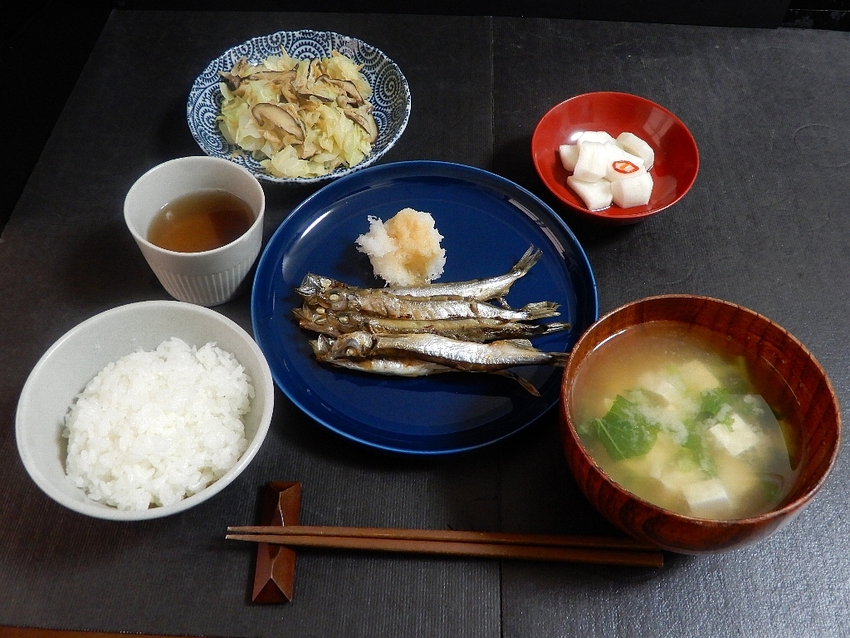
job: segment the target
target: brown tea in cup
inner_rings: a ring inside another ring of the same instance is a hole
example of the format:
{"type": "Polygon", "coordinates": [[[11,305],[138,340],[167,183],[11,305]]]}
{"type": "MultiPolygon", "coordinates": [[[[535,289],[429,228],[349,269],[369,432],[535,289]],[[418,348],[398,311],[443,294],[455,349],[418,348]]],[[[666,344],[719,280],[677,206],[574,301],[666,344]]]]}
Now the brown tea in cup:
{"type": "Polygon", "coordinates": [[[227,191],[219,189],[204,189],[180,196],[164,205],[153,218],[148,229],[147,238],[151,243],[162,248],[176,252],[200,252],[212,250],[228,244],[243,235],[255,221],[255,216],[250,206],[239,197],[227,191]]]}

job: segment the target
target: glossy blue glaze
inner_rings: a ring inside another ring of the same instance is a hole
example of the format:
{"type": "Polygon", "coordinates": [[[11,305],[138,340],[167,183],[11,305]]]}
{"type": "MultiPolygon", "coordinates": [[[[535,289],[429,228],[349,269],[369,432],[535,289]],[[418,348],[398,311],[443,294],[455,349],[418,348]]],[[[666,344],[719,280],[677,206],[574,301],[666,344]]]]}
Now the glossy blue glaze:
{"type": "Polygon", "coordinates": [[[429,161],[414,161],[375,166],[336,181],[313,194],[290,213],[272,236],[259,261],[252,294],[252,319],[255,338],[268,359],[276,383],[294,403],[323,425],[355,441],[386,450],[419,454],[441,454],[472,449],[500,440],[535,421],[558,402],[561,368],[541,367],[517,369],[540,390],[542,397],[534,397],[514,381],[490,374],[452,373],[416,379],[383,377],[338,369],[317,363],[307,341],[315,336],[298,328],[290,310],[302,303],[294,289],[308,271],[362,286],[379,286],[367,257],[355,249],[355,238],[368,230],[367,215],[387,219],[406,206],[433,214],[448,259],[440,282],[482,278],[507,272],[531,244],[544,251],[541,260],[513,286],[506,300],[515,308],[531,301],[551,300],[561,304],[561,320],[572,322],[573,331],[536,338],[533,343],[542,350],[568,351],[579,334],[598,318],[598,303],[595,279],[586,255],[569,228],[546,204],[520,186],[491,173],[464,165],[429,161]]]}

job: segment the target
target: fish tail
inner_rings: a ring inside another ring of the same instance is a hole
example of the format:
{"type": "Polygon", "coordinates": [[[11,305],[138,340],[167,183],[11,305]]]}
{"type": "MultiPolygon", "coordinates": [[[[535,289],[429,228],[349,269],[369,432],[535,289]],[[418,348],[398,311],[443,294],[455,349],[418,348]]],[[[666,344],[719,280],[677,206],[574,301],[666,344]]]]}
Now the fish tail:
{"type": "Polygon", "coordinates": [[[532,244],[511,270],[512,273],[516,273],[521,276],[526,274],[539,260],[543,254],[541,250],[536,248],[532,244]]]}
{"type": "Polygon", "coordinates": [[[521,308],[521,311],[527,314],[527,319],[531,320],[559,316],[558,307],[559,309],[560,304],[553,302],[543,301],[541,302],[533,302],[526,305],[521,308]]]}
{"type": "Polygon", "coordinates": [[[570,356],[570,352],[550,352],[546,354],[548,354],[550,358],[550,365],[561,367],[565,366],[570,356]]]}
{"type": "Polygon", "coordinates": [[[317,359],[322,360],[327,360],[329,352],[332,346],[333,340],[324,335],[320,334],[317,339],[308,341],[317,359]]]}

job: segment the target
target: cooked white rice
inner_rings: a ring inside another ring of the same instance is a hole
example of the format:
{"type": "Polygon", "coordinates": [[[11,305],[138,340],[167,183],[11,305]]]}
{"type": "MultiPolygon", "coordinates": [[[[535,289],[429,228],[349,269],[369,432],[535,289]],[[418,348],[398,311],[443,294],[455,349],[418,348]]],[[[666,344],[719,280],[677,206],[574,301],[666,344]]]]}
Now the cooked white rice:
{"type": "Polygon", "coordinates": [[[72,405],[65,419],[64,436],[68,438],[66,472],[70,479],[92,499],[125,510],[138,510],[175,503],[207,487],[234,466],[247,447],[242,418],[249,410],[254,391],[251,379],[233,355],[209,343],[200,348],[191,347],[177,337],[161,343],[154,351],[137,351],[109,364],[91,380],[72,405]]]}

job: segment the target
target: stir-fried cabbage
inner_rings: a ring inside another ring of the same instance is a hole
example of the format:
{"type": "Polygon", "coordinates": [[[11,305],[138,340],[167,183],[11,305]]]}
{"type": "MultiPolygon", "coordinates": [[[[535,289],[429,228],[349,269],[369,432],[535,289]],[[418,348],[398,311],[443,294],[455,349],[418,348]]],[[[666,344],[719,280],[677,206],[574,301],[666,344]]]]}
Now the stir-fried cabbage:
{"type": "Polygon", "coordinates": [[[377,136],[377,126],[372,115],[371,88],[353,60],[335,51],[327,58],[298,60],[283,51],[281,55],[268,57],[261,64],[250,65],[243,57],[229,73],[222,73],[221,89],[224,99],[218,120],[220,130],[227,141],[252,154],[270,174],[280,177],[312,177],[326,175],[340,165],[355,166],[368,155],[377,136]]]}

